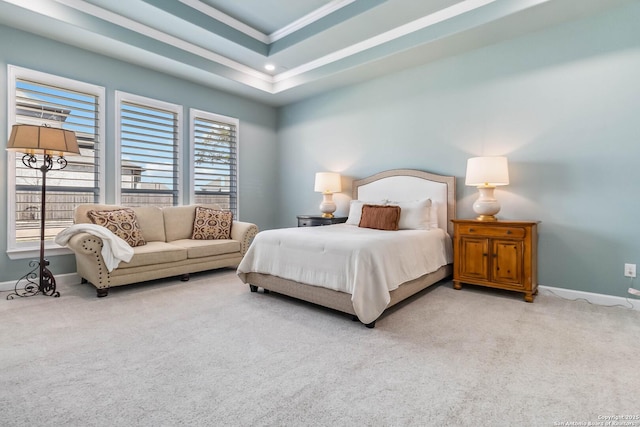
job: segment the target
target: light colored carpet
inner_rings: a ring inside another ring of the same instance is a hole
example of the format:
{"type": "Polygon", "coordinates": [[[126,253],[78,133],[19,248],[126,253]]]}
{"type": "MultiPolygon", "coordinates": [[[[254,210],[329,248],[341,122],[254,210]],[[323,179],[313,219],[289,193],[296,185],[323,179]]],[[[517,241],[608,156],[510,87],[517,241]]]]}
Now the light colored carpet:
{"type": "Polygon", "coordinates": [[[4,302],[7,293],[0,294],[0,423],[4,426],[105,426],[322,425],[341,426],[364,425],[429,425],[450,426],[509,425],[550,426],[568,422],[596,422],[604,416],[640,413],[640,368],[640,312],[616,308],[606,308],[540,294],[533,305],[522,302],[521,295],[470,287],[455,292],[448,283],[423,292],[381,317],[373,330],[339,313],[277,295],[251,294],[230,269],[196,275],[186,284],[175,279],[113,289],[107,298],[97,299],[93,287],[84,284],[61,288],[62,298],[34,297],[4,302]]]}

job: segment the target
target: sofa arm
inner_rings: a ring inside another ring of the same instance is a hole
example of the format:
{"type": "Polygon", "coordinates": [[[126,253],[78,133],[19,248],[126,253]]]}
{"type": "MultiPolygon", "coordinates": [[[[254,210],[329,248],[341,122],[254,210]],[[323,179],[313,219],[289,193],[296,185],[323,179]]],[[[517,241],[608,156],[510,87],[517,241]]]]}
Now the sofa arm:
{"type": "Polygon", "coordinates": [[[233,221],[231,231],[231,239],[235,240],[240,242],[241,246],[241,254],[244,255],[247,251],[253,239],[258,232],[258,228],[255,224],[246,222],[237,221],[233,221]]]}
{"type": "Polygon", "coordinates": [[[102,238],[84,232],[73,235],[68,241],[67,246],[74,252],[76,259],[77,273],[84,279],[90,282],[97,288],[105,288],[109,287],[109,273],[101,253],[103,245],[102,238]]]}
{"type": "Polygon", "coordinates": [[[81,232],[76,234],[69,238],[67,245],[74,253],[92,254],[96,249],[100,253],[103,243],[101,238],[85,232],[81,232]]]}

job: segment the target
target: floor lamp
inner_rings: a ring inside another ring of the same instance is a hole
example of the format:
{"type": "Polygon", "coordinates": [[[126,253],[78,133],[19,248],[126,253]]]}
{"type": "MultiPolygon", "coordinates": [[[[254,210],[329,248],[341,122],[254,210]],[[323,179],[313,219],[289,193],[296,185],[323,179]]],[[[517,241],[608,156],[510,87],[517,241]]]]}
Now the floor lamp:
{"type": "Polygon", "coordinates": [[[54,276],[48,269],[49,261],[44,258],[45,226],[46,198],[46,176],[48,171],[52,170],[55,164],[59,170],[64,169],[67,165],[67,160],[63,157],[68,154],[80,154],[75,132],[58,128],[23,124],[18,124],[13,126],[7,146],[7,151],[19,152],[23,153],[22,162],[28,168],[41,170],[42,176],[40,234],[40,248],[39,261],[31,261],[29,265],[34,269],[16,281],[14,293],[9,295],[6,299],[12,299],[16,296],[23,297],[32,296],[41,293],[48,296],[60,297],[60,293],[56,289],[56,284],[54,276]],[[37,154],[42,154],[42,161],[38,161],[37,154]],[[25,286],[20,285],[22,281],[26,281],[25,286]],[[37,269],[39,274],[36,276],[37,269]]]}

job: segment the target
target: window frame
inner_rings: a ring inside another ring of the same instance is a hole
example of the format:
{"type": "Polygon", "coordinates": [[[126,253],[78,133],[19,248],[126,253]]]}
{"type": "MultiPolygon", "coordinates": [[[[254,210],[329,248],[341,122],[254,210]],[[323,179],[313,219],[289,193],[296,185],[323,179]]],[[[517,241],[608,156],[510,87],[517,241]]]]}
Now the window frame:
{"type": "MultiPolygon", "coordinates": [[[[104,185],[105,181],[105,164],[106,152],[105,145],[106,89],[102,86],[97,85],[69,78],[8,64],[7,69],[7,141],[17,118],[16,109],[17,95],[16,84],[19,79],[30,80],[47,85],[56,86],[61,88],[84,93],[96,97],[98,109],[97,118],[97,143],[101,144],[96,161],[98,162],[98,203],[104,203],[105,199],[104,185]]],[[[24,259],[37,256],[39,252],[40,241],[28,242],[17,242],[15,201],[16,193],[16,173],[14,157],[15,153],[6,151],[7,175],[7,254],[10,259],[24,259]]],[[[47,255],[52,256],[72,253],[69,249],[58,245],[52,240],[45,240],[45,248],[47,255]]]]}
{"type": "Polygon", "coordinates": [[[183,153],[184,149],[183,136],[183,106],[122,91],[115,90],[115,142],[114,146],[115,150],[114,158],[115,166],[114,171],[115,191],[115,204],[120,206],[122,198],[122,164],[121,123],[122,115],[121,106],[123,102],[127,102],[164,110],[176,113],[176,160],[177,200],[176,205],[184,205],[183,176],[183,166],[182,161],[184,157],[183,153]]]}
{"type": "Polygon", "coordinates": [[[189,197],[191,202],[195,203],[196,198],[195,189],[195,128],[196,130],[195,121],[199,118],[227,123],[235,126],[235,187],[235,193],[236,205],[234,215],[234,219],[238,219],[240,215],[240,202],[239,193],[240,183],[239,178],[240,158],[240,123],[239,119],[210,112],[193,108],[189,108],[189,163],[194,166],[189,178],[189,197]]]}

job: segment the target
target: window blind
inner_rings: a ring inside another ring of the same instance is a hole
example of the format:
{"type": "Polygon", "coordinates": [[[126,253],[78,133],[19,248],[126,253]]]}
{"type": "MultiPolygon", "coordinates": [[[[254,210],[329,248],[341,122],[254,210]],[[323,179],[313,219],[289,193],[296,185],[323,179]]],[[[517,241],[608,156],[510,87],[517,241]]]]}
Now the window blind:
{"type": "MultiPolygon", "coordinates": [[[[97,203],[100,197],[99,174],[99,152],[101,143],[99,139],[99,99],[96,95],[29,79],[15,78],[15,121],[19,124],[46,125],[75,131],[81,154],[66,157],[68,163],[66,169],[50,171],[47,175],[46,224],[45,235],[46,239],[51,239],[60,231],[73,223],[73,210],[76,205],[82,203],[97,203]]],[[[15,153],[15,198],[16,242],[38,241],[40,237],[40,214],[42,175],[39,169],[31,169],[22,164],[22,153],[15,153]]]]}
{"type": "Polygon", "coordinates": [[[120,134],[121,170],[121,204],[128,206],[154,205],[159,206],[170,206],[178,204],[178,120],[177,113],[143,104],[122,101],[120,105],[120,134]]]}
{"type": "Polygon", "coordinates": [[[195,202],[201,204],[218,204],[224,209],[230,210],[237,216],[237,128],[235,124],[204,117],[195,116],[193,120],[194,172],[195,202]]]}

